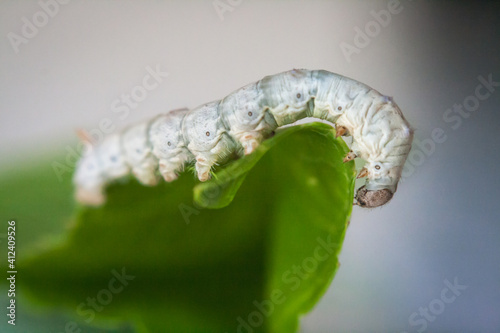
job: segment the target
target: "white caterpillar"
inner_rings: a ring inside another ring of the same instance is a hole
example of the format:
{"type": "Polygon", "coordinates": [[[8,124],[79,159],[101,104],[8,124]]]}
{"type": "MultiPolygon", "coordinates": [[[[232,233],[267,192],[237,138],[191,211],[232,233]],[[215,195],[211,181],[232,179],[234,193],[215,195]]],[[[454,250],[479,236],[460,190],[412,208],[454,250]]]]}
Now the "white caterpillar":
{"type": "Polygon", "coordinates": [[[267,77],[237,90],[221,100],[208,103],[191,110],[183,109],[175,110],[144,123],[132,126],[121,133],[109,136],[99,145],[88,151],[79,162],[74,178],[77,200],[86,205],[99,205],[105,201],[104,188],[111,181],[131,173],[144,185],[156,185],[162,175],[167,182],[175,180],[186,164],[194,161],[199,181],[209,180],[212,166],[226,160],[235,153],[251,154],[262,141],[271,136],[275,129],[306,117],[312,117],[336,123],[337,135],[351,135],[353,139],[350,151],[344,159],[344,163],[358,156],[367,162],[357,177],[367,177],[366,183],[356,193],[357,204],[363,207],[374,207],[382,205],[390,200],[397,188],[403,166],[410,150],[414,132],[396,104],[390,98],[359,82],[324,70],[293,70],[267,77]]]}

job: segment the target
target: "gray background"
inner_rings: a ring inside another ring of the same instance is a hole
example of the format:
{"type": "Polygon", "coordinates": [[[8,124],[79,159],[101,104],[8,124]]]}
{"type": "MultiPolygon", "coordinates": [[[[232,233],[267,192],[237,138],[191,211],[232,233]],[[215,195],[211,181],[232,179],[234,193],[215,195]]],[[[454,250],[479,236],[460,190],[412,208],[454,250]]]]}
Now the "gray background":
{"type": "Polygon", "coordinates": [[[499,21],[500,6],[495,3],[401,1],[399,13],[391,15],[390,22],[373,33],[367,44],[349,57],[344,56],[340,44],[347,43],[355,46],[356,29],[378,26],[371,11],[387,10],[388,4],[382,1],[258,1],[244,0],[219,17],[211,1],[135,1],[72,1],[59,7],[59,12],[16,52],[6,36],[11,32],[20,35],[24,16],[30,20],[41,8],[36,1],[3,1],[0,5],[0,168],[9,168],[29,157],[42,157],[48,150],[63,152],[66,146],[75,143],[75,128],[95,129],[102,118],[110,118],[118,128],[174,108],[195,106],[224,96],[241,86],[269,75],[294,68],[325,69],[359,80],[394,98],[416,131],[416,142],[429,142],[434,128],[442,128],[447,138],[425,154],[416,144],[411,164],[393,202],[381,208],[368,211],[355,207],[340,258],[342,265],[331,287],[315,309],[302,320],[302,332],[417,332],[421,325],[410,325],[409,316],[439,299],[447,279],[468,287],[427,325],[426,332],[494,332],[500,330],[500,234],[497,174],[500,86],[455,128],[442,117],[446,111],[475,93],[479,75],[500,82],[499,21]],[[111,109],[112,102],[142,82],[147,66],[157,67],[170,74],[122,121],[111,109]]]}

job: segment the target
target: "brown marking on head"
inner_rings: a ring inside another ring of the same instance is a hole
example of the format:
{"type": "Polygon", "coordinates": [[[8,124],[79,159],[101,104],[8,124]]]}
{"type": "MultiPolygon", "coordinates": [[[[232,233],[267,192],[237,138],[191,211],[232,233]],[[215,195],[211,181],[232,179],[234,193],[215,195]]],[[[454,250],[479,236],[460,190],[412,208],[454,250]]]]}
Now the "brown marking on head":
{"type": "Polygon", "coordinates": [[[370,190],[366,189],[366,186],[363,186],[357,190],[356,198],[358,205],[364,208],[372,208],[380,206],[385,204],[393,197],[393,193],[388,189],[374,190],[370,190]]]}

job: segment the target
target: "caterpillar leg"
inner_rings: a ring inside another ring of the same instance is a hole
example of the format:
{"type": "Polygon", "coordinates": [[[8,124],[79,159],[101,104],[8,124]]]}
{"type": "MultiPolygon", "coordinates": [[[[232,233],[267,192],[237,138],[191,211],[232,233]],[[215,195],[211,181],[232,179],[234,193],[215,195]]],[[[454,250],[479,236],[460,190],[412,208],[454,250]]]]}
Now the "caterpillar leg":
{"type": "Polygon", "coordinates": [[[229,156],[231,156],[234,152],[238,150],[238,146],[228,135],[222,134],[219,136],[219,140],[213,148],[207,151],[200,151],[195,153],[195,166],[197,174],[199,180],[203,182],[209,180],[211,176],[212,167],[217,164],[226,162],[229,156]]]}
{"type": "Polygon", "coordinates": [[[159,180],[157,173],[158,165],[158,160],[153,153],[148,137],[148,123],[146,122],[132,126],[123,133],[122,141],[122,145],[124,153],[124,158],[127,164],[131,169],[134,176],[144,185],[153,186],[157,184],[159,180]]]}
{"type": "Polygon", "coordinates": [[[247,155],[251,154],[259,145],[261,140],[261,136],[253,133],[245,133],[240,139],[240,141],[244,149],[244,154],[247,155]]]}
{"type": "Polygon", "coordinates": [[[77,187],[75,195],[75,199],[79,202],[85,205],[92,206],[100,206],[107,200],[102,187],[85,188],[81,187],[77,187]]]}
{"type": "Polygon", "coordinates": [[[171,182],[175,181],[178,177],[178,175],[174,172],[164,172],[166,173],[162,173],[163,179],[167,182],[171,182]]]}
{"type": "Polygon", "coordinates": [[[194,156],[195,162],[195,166],[199,180],[204,181],[210,179],[210,175],[211,169],[214,164],[223,162],[237,150],[238,146],[232,137],[228,134],[219,114],[219,107],[220,101],[216,101],[201,106],[188,112],[183,121],[184,137],[187,138],[187,147],[194,156]],[[187,127],[186,124],[192,124],[187,127]]]}
{"type": "Polygon", "coordinates": [[[178,178],[178,173],[183,171],[185,164],[193,160],[193,156],[189,153],[188,153],[186,149],[179,149],[172,155],[165,159],[159,159],[159,172],[163,178],[167,182],[172,182],[178,178]]]}
{"type": "Polygon", "coordinates": [[[196,157],[196,161],[195,166],[197,174],[199,180],[203,182],[209,180],[211,177],[211,170],[213,163],[210,163],[208,159],[206,157],[200,156],[196,157]]]}
{"type": "Polygon", "coordinates": [[[367,168],[363,167],[365,168],[362,168],[357,176],[358,179],[361,178],[367,177],[369,173],[367,168]]]}
{"type": "Polygon", "coordinates": [[[350,135],[349,131],[348,130],[345,126],[339,125],[337,125],[336,128],[336,132],[335,137],[338,138],[340,136],[346,136],[350,135]]]}
{"type": "Polygon", "coordinates": [[[177,173],[175,172],[169,164],[160,161],[159,166],[159,171],[160,173],[163,177],[166,182],[171,182],[177,179],[178,177],[177,173]]]}
{"type": "Polygon", "coordinates": [[[154,186],[158,184],[159,180],[159,178],[156,173],[156,170],[151,168],[147,169],[143,168],[133,168],[132,171],[133,175],[136,177],[139,182],[145,185],[150,186],[154,186]]]}
{"type": "Polygon", "coordinates": [[[154,156],[158,159],[159,171],[163,178],[167,182],[172,182],[178,178],[177,172],[182,171],[185,163],[192,159],[192,155],[185,146],[185,142],[182,133],[182,120],[189,111],[188,109],[180,109],[171,111],[165,115],[161,115],[152,122],[149,133],[151,143],[153,147],[152,152],[154,156]]]}
{"type": "Polygon", "coordinates": [[[344,157],[343,161],[344,163],[354,160],[357,156],[357,154],[352,151],[351,151],[344,157]]]}

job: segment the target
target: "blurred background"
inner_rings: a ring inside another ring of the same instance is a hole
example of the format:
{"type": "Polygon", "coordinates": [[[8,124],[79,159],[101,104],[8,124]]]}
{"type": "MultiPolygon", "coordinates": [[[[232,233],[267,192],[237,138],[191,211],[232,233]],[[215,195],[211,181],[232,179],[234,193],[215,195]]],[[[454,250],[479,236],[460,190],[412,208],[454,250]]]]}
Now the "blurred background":
{"type": "MultiPolygon", "coordinates": [[[[110,123],[118,130],[129,124],[175,108],[196,106],[222,97],[242,86],[266,76],[295,68],[324,69],[356,79],[394,98],[416,131],[415,143],[396,196],[388,205],[371,211],[355,207],[340,258],[341,266],[329,290],[314,310],[302,319],[301,332],[498,332],[500,328],[500,216],[497,174],[500,121],[500,6],[498,2],[424,1],[255,1],[246,0],[176,1],[42,1],[2,1],[0,5],[0,173],[14,169],[30,160],[65,154],[67,147],[76,146],[75,129],[93,130],[110,123]],[[442,291],[451,284],[460,286],[453,301],[442,303],[442,291]],[[158,72],[154,86],[142,91],[144,77],[151,72],[158,72]],[[126,96],[134,93],[136,98],[128,103],[126,96]]],[[[51,228],[42,228],[36,237],[51,237],[51,228]]],[[[7,211],[4,215],[15,216],[16,211],[7,211]]],[[[70,172],[63,172],[60,177],[71,177],[70,172]]]]}

